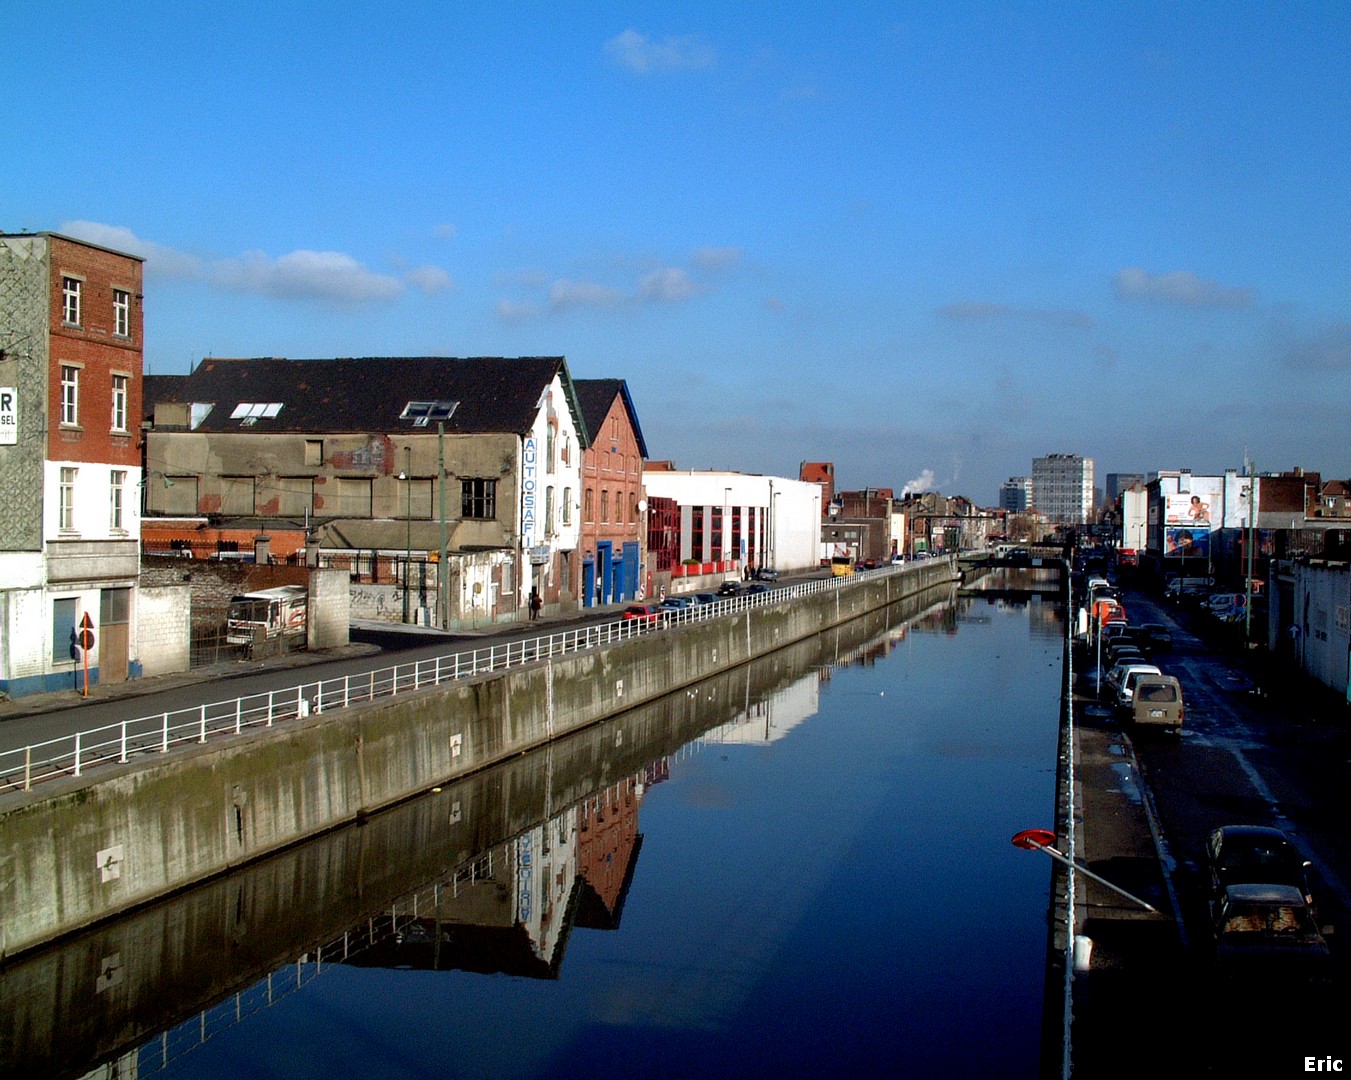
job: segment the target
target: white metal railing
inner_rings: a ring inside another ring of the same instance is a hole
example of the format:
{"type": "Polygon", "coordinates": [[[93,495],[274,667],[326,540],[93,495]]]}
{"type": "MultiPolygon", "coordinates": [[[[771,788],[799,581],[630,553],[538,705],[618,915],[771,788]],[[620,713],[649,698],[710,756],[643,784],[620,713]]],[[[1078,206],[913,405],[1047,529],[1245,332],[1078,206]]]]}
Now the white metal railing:
{"type": "MultiPolygon", "coordinates": [[[[462,679],[626,640],[655,627],[653,623],[631,619],[609,622],[388,667],[177,710],[167,711],[71,734],[0,753],[0,792],[31,789],[34,785],[65,776],[81,776],[87,769],[111,763],[125,764],[133,758],[240,734],[244,731],[462,679]]],[[[779,589],[664,612],[658,626],[717,618],[753,607],[837,589],[860,576],[871,577],[917,571],[931,564],[910,562],[839,578],[814,579],[779,589]]]]}

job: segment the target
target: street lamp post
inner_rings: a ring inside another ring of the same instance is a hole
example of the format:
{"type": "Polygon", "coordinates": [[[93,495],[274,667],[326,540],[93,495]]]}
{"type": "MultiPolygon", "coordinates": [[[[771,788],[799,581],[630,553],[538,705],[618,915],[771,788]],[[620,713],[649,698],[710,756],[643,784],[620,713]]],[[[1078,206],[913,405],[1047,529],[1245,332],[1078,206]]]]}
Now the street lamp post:
{"type": "Polygon", "coordinates": [[[406,470],[401,476],[405,483],[406,495],[406,554],[404,570],[404,588],[403,619],[405,623],[409,622],[410,608],[411,568],[411,446],[405,446],[406,470]]]}

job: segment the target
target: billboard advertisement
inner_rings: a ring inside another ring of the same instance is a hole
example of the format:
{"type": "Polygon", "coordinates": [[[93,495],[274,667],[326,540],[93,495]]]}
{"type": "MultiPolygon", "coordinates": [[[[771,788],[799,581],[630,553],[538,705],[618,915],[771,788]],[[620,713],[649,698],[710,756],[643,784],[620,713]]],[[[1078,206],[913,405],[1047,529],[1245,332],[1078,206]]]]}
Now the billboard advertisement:
{"type": "Polygon", "coordinates": [[[1165,556],[1179,558],[1209,558],[1209,529],[1201,527],[1184,527],[1166,526],[1165,531],[1165,556]]]}
{"type": "Polygon", "coordinates": [[[1165,494],[1165,527],[1177,526],[1207,529],[1220,526],[1220,516],[1223,512],[1223,477],[1208,477],[1192,476],[1188,484],[1179,483],[1179,492],[1165,494]]]}

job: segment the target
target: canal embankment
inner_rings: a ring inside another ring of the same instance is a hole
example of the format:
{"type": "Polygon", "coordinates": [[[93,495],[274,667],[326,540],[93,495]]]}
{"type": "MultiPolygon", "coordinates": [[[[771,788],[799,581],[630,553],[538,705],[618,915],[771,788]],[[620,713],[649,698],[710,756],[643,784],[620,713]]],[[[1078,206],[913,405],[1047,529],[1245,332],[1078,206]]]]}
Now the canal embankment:
{"type": "Polygon", "coordinates": [[[456,780],[764,655],[955,579],[956,571],[950,560],[935,560],[840,582],[837,587],[744,608],[722,618],[676,624],[615,643],[343,709],[299,718],[273,728],[175,752],[151,764],[114,765],[0,798],[0,905],[5,910],[0,955],[13,955],[387,808],[440,784],[456,780]]]}

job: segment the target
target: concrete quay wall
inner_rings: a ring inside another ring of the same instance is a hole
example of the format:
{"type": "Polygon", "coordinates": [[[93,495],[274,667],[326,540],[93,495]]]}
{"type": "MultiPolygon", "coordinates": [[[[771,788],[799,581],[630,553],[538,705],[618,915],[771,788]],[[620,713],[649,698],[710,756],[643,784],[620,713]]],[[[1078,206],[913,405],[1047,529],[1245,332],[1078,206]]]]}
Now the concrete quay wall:
{"type": "Polygon", "coordinates": [[[0,800],[0,957],[14,955],[311,837],[580,729],[956,577],[955,566],[945,558],[841,583],[841,587],[744,610],[726,618],[680,624],[607,646],[285,724],[262,732],[169,755],[157,764],[105,768],[0,800]]]}

